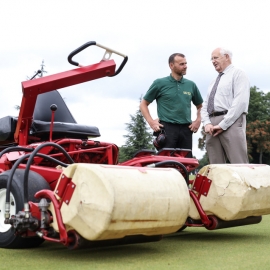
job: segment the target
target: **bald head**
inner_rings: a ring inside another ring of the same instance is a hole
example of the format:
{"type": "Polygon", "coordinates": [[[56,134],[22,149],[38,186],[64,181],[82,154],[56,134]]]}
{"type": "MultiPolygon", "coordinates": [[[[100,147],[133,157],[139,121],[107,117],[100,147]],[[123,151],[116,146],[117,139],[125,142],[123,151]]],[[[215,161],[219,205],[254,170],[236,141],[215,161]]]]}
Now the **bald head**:
{"type": "Polygon", "coordinates": [[[231,63],[232,53],[231,51],[221,47],[220,47],[218,48],[217,48],[213,51],[211,56],[211,60],[217,72],[223,72],[231,63]]]}

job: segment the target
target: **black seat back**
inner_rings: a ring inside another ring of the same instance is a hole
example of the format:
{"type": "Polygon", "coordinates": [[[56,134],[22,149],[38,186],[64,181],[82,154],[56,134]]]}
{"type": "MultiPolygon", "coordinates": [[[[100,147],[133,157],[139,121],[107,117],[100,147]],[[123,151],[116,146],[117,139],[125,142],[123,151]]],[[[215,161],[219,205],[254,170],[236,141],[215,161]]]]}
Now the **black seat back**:
{"type": "Polygon", "coordinates": [[[7,116],[6,117],[0,118],[0,142],[2,142],[6,143],[14,141],[14,134],[16,129],[17,121],[17,117],[7,116]]]}
{"type": "Polygon", "coordinates": [[[33,116],[33,120],[38,120],[46,122],[50,122],[51,120],[52,113],[50,107],[53,103],[57,105],[57,110],[55,111],[54,120],[56,122],[73,123],[77,123],[67,106],[63,99],[57,90],[41,94],[38,95],[35,107],[33,116]]]}
{"type": "MultiPolygon", "coordinates": [[[[90,137],[100,137],[99,129],[93,126],[79,125],[74,118],[60,94],[57,90],[50,92],[38,95],[33,115],[33,121],[29,133],[32,136],[40,138],[42,140],[48,140],[51,126],[51,119],[52,113],[50,107],[53,103],[57,105],[57,109],[55,112],[54,118],[53,137],[54,139],[63,138],[68,138],[66,137],[75,138],[86,139],[90,137]]],[[[14,141],[14,134],[16,129],[17,121],[17,117],[7,116],[0,119],[0,145],[12,142],[14,141]]]]}
{"type": "Polygon", "coordinates": [[[52,112],[50,108],[52,104],[57,104],[57,109],[54,116],[53,135],[53,139],[67,138],[71,138],[86,139],[89,137],[100,137],[99,129],[93,126],[79,125],[74,118],[63,99],[57,90],[52,91],[38,95],[35,107],[33,116],[33,120],[30,131],[30,135],[37,137],[43,140],[48,140],[51,126],[51,120],[52,112]]]}

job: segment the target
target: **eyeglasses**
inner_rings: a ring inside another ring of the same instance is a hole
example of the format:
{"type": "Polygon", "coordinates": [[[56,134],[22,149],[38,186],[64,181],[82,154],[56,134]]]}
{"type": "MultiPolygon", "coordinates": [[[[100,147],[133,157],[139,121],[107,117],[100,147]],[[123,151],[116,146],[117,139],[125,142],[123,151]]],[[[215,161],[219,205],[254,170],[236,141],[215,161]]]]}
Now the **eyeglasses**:
{"type": "Polygon", "coordinates": [[[228,54],[223,54],[225,55],[222,55],[218,57],[216,56],[211,58],[210,61],[215,61],[219,59],[219,58],[223,58],[222,57],[227,55],[228,54]]]}
{"type": "Polygon", "coordinates": [[[211,61],[215,61],[219,59],[221,57],[213,57],[209,60],[211,61]]]}

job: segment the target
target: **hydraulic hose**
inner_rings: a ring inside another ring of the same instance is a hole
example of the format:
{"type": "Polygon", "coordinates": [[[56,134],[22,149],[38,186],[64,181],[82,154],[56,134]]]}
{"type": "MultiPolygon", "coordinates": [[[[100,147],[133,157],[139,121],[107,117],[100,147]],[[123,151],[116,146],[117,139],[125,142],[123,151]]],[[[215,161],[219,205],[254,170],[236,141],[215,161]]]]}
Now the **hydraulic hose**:
{"type": "Polygon", "coordinates": [[[156,168],[157,167],[166,167],[164,166],[172,164],[180,167],[184,170],[185,174],[185,180],[188,186],[189,184],[189,176],[188,172],[186,168],[182,163],[172,160],[170,161],[162,161],[154,164],[156,168]]]}
{"type": "MultiPolygon", "coordinates": [[[[9,218],[10,206],[10,195],[12,180],[15,172],[19,165],[26,159],[30,157],[30,154],[27,154],[23,156],[16,161],[13,166],[8,177],[7,183],[6,194],[6,201],[5,214],[6,218],[9,218]]],[[[35,155],[43,158],[46,159],[47,159],[55,163],[64,167],[67,167],[68,165],[54,158],[44,154],[38,153],[35,155]]],[[[27,201],[28,203],[28,199],[27,197],[27,201]]]]}
{"type": "Polygon", "coordinates": [[[48,142],[40,145],[31,153],[26,165],[24,177],[24,203],[25,217],[27,218],[29,217],[29,213],[28,194],[28,179],[30,167],[36,154],[43,148],[46,147],[51,146],[56,148],[62,152],[66,158],[71,162],[69,163],[74,163],[73,159],[70,156],[65,150],[65,149],[58,144],[52,142],[48,142]]]}

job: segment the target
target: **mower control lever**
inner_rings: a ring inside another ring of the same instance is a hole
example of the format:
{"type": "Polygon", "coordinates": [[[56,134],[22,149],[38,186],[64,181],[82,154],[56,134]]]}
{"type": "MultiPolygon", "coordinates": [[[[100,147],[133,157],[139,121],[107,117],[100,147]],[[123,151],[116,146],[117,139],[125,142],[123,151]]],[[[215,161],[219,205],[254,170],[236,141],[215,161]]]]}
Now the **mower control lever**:
{"type": "Polygon", "coordinates": [[[73,65],[81,67],[83,66],[79,64],[79,63],[72,60],[73,56],[74,56],[83,50],[90,46],[95,45],[106,50],[103,57],[101,61],[104,61],[109,60],[112,54],[113,53],[114,53],[123,57],[124,59],[119,67],[115,73],[108,77],[112,77],[115,76],[120,73],[123,68],[128,60],[128,56],[125,55],[114,50],[97,43],[95,41],[91,41],[89,42],[88,42],[79,47],[70,53],[68,57],[68,62],[73,65]]]}

